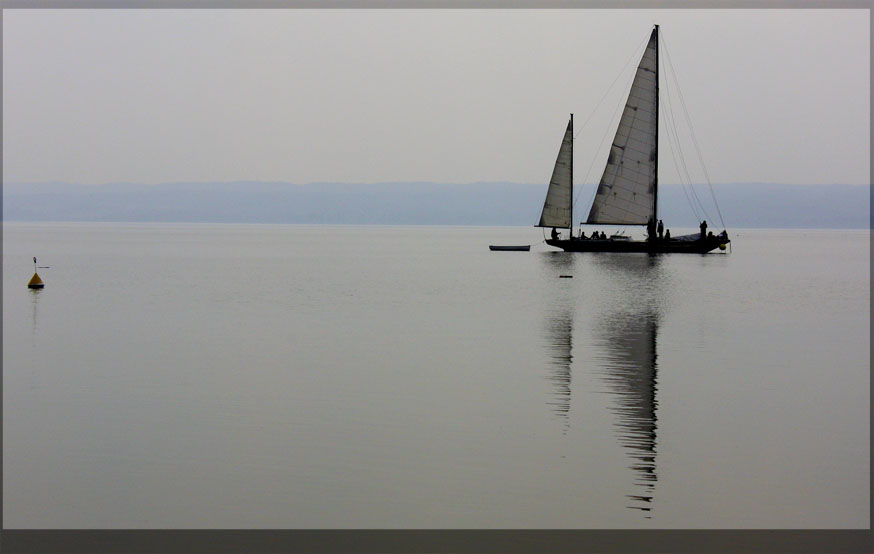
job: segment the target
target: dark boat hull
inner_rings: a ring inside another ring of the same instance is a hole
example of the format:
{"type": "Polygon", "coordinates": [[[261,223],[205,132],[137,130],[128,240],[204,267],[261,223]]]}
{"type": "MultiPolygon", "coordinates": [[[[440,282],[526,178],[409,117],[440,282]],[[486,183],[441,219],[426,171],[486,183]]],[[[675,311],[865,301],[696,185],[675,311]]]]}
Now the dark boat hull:
{"type": "Polygon", "coordinates": [[[547,239],[545,244],[571,252],[628,252],[651,253],[682,253],[705,254],[730,242],[727,238],[709,237],[702,240],[683,241],[675,240],[642,241],[602,239],[547,239]]]}

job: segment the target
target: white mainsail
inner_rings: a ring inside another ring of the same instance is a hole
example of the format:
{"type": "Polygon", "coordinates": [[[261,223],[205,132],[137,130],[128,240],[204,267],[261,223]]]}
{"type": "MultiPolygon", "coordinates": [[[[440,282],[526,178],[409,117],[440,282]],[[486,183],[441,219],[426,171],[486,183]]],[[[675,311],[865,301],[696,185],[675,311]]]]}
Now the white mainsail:
{"type": "Polygon", "coordinates": [[[637,70],[610,152],[606,166],[587,220],[587,224],[645,225],[656,213],[657,161],[658,110],[658,82],[657,27],[653,32],[637,70]]]}
{"type": "Polygon", "coordinates": [[[559,151],[539,222],[537,226],[542,227],[572,228],[572,189],[573,121],[571,117],[559,151]]]}

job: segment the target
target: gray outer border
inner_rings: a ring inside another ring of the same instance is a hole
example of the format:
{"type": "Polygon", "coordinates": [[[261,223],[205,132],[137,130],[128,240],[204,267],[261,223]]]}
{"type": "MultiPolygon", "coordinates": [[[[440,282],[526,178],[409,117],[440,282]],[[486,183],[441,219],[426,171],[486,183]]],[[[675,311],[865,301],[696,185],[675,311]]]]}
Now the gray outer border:
{"type": "MultiPolygon", "coordinates": [[[[874,411],[870,408],[874,394],[874,379],[870,380],[869,402],[869,528],[864,530],[464,530],[11,530],[3,529],[3,505],[0,501],[0,552],[60,552],[81,553],[128,552],[174,553],[301,552],[326,553],[355,552],[501,552],[512,553],[603,552],[607,553],[632,552],[734,552],[837,553],[874,551],[874,495],[870,494],[874,479],[874,467],[871,463],[871,446],[874,442],[874,411]]],[[[688,8],[725,9],[785,9],[790,8],[869,9],[869,23],[874,29],[874,0],[664,0],[660,2],[641,0],[540,0],[457,0],[428,1],[427,8],[573,8],[672,9],[688,8]]],[[[407,0],[238,0],[0,0],[0,33],[2,37],[3,9],[161,8],[423,8],[421,1],[407,0]]],[[[870,200],[869,211],[869,280],[874,269],[874,183],[869,183],[870,200]]],[[[3,485],[2,458],[2,362],[0,358],[0,499],[3,485]]],[[[2,105],[0,101],[0,223],[2,219],[2,105]]],[[[874,44],[869,36],[870,75],[874,75],[874,44]]],[[[874,149],[874,128],[869,114],[869,148],[874,149]]],[[[874,304],[874,288],[869,283],[869,317],[874,304]]],[[[874,349],[869,341],[869,365],[874,359],[874,349]]],[[[0,99],[2,95],[2,58],[0,54],[0,99]]],[[[2,257],[2,229],[0,225],[0,261],[2,257]]],[[[874,103],[869,80],[870,108],[874,103]]],[[[874,173],[870,158],[869,181],[874,173]]],[[[2,306],[2,286],[0,282],[0,310],[2,306]]],[[[874,323],[868,330],[874,336],[874,323]]],[[[0,323],[0,346],[3,333],[0,323]]]]}
{"type": "Polygon", "coordinates": [[[118,9],[193,8],[220,9],[313,8],[366,9],[377,8],[474,9],[694,9],[872,9],[872,0],[432,0],[425,2],[421,0],[105,0],[3,0],[2,9],[18,8],[61,9],[106,8],[118,9]]]}
{"type": "Polygon", "coordinates": [[[355,530],[323,531],[319,530],[263,531],[240,530],[210,531],[205,530],[73,531],[33,531],[7,530],[3,532],[4,552],[46,553],[51,552],[90,553],[166,553],[181,552],[204,553],[286,552],[332,553],[356,552],[377,553],[428,552],[464,553],[469,552],[494,553],[556,553],[579,552],[628,553],[652,552],[689,553],[697,552],[716,553],[763,552],[796,553],[850,553],[871,551],[871,531],[800,530],[796,531],[670,531],[480,530],[355,530]]]}

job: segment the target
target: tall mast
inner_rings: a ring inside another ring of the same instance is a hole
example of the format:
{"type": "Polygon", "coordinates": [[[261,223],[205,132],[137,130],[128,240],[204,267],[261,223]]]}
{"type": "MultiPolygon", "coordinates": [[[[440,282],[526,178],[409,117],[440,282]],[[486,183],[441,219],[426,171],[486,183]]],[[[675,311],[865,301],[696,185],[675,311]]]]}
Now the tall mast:
{"type": "Polygon", "coordinates": [[[571,112],[570,117],[571,136],[570,147],[570,210],[569,233],[571,238],[573,234],[573,198],[574,200],[573,191],[573,161],[574,157],[573,152],[573,142],[574,138],[573,123],[573,115],[571,112]]]}
{"type": "Polygon", "coordinates": [[[658,221],[657,212],[658,214],[658,139],[659,109],[659,51],[658,38],[659,26],[655,24],[653,33],[655,38],[655,155],[654,166],[655,172],[653,190],[653,223],[658,221]]]}

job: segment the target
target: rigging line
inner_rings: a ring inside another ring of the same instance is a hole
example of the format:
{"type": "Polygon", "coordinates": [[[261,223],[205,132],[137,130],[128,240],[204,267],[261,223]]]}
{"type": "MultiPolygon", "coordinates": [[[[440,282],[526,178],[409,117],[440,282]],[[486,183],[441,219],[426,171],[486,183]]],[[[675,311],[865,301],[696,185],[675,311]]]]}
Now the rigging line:
{"type": "MultiPolygon", "coordinates": [[[[704,213],[705,218],[713,220],[699,197],[692,182],[691,174],[688,174],[688,168],[686,168],[689,180],[689,189],[692,193],[692,195],[698,203],[704,213]]],[[[671,69],[671,74],[674,80],[677,90],[678,97],[682,100],[682,94],[679,89],[679,84],[676,79],[676,75],[673,70],[673,63],[671,62],[671,58],[667,51],[665,51],[665,57],[671,69]]],[[[705,180],[707,179],[706,170],[703,165],[703,161],[700,157],[700,150],[698,160],[701,165],[702,169],[705,169],[705,180]]],[[[686,115],[686,122],[689,126],[691,132],[691,122],[687,110],[686,115]]],[[[676,129],[676,122],[672,120],[673,125],[674,124],[678,142],[679,142],[679,133],[676,129]]],[[[684,168],[687,166],[681,150],[680,156],[683,161],[684,168]]],[[[673,119],[673,111],[671,116],[673,119]]],[[[717,204],[717,210],[719,208],[717,204]]]]}
{"type": "MultiPolygon", "coordinates": [[[[627,106],[628,95],[621,97],[612,114],[609,123],[606,127],[599,145],[586,173],[585,182],[588,182],[596,160],[600,158],[600,153],[607,141],[610,131],[614,129],[614,122],[616,121],[619,108],[627,106]]],[[[636,72],[636,70],[629,75],[625,89],[630,91],[636,72]]],[[[596,183],[589,199],[589,204],[592,204],[597,193],[600,183],[596,183]]],[[[582,191],[582,186],[581,190],[577,193],[577,197],[574,201],[574,207],[582,191]]],[[[618,122],[615,127],[618,129],[618,122]]],[[[612,141],[609,146],[612,147],[612,141]]]]}
{"type": "Polygon", "coordinates": [[[666,82],[666,94],[661,96],[665,102],[666,123],[668,124],[668,129],[674,132],[673,138],[675,142],[677,150],[677,154],[682,164],[682,168],[678,167],[678,173],[682,183],[684,173],[690,187],[691,187],[692,179],[685,160],[681,146],[680,136],[676,124],[669,86],[669,82],[666,82]]]}
{"type": "Polygon", "coordinates": [[[665,131],[668,136],[669,142],[669,148],[674,165],[680,180],[681,187],[689,205],[697,221],[701,220],[700,215],[687,190],[686,185],[683,181],[683,177],[678,163],[676,154],[669,125],[667,125],[667,115],[663,113],[663,118],[666,120],[665,131]]]}
{"type": "MultiPolygon", "coordinates": [[[[678,94],[690,131],[697,154],[706,180],[712,191],[712,186],[706,166],[703,161],[703,156],[701,153],[700,148],[685,102],[682,92],[679,86],[678,79],[672,65],[671,64],[672,76],[677,88],[678,94]]],[[[670,58],[667,63],[671,63],[670,58]]],[[[715,195],[714,197],[714,202],[716,203],[715,195]]],[[[719,209],[717,204],[717,210],[719,209]]]]}
{"type": "Polygon", "coordinates": [[[682,158],[682,151],[679,146],[679,140],[676,129],[671,127],[672,117],[669,92],[666,87],[666,94],[660,95],[660,100],[663,110],[663,118],[665,121],[665,132],[668,138],[668,142],[680,184],[695,217],[700,221],[700,216],[697,208],[689,195],[687,188],[687,183],[688,177],[684,176],[683,169],[678,161],[678,155],[682,158]]]}
{"type": "MultiPolygon", "coordinates": [[[[685,184],[681,182],[681,188],[693,214],[698,222],[701,220],[700,215],[686,188],[685,184]]],[[[680,171],[676,157],[672,147],[672,160],[674,161],[674,165],[679,175],[680,171]]]]}
{"type": "MultiPolygon", "coordinates": [[[[669,122],[673,126],[674,138],[676,142],[678,155],[688,183],[682,182],[683,172],[678,169],[681,179],[681,183],[684,188],[684,193],[691,195],[697,203],[703,213],[705,218],[710,218],[693,185],[693,181],[680,144],[680,136],[676,124],[676,119],[674,116],[672,103],[669,95],[666,95],[667,109],[670,117],[669,122]]],[[[673,68],[670,57],[667,51],[665,51],[668,67],[673,68]]],[[[700,220],[701,216],[693,204],[693,210],[696,214],[696,217],[700,220]]],[[[666,87],[671,84],[666,78],[666,87]]]]}
{"type": "MultiPolygon", "coordinates": [[[[670,94],[665,95],[666,101],[666,110],[670,117],[669,121],[674,133],[674,139],[676,142],[678,156],[681,162],[682,168],[688,181],[688,189],[700,208],[706,219],[712,219],[697,194],[693,185],[693,181],[686,162],[681,146],[679,133],[677,129],[672,103],[670,98],[670,94]]],[[[665,56],[672,73],[673,67],[669,55],[666,50],[665,56]]],[[[666,78],[666,88],[669,83],[666,78]]],[[[700,220],[700,215],[695,216],[700,220]]],[[[682,180],[683,176],[681,172],[680,176],[682,180]]],[[[697,215],[697,210],[693,210],[697,215]]]]}
{"type": "Polygon", "coordinates": [[[648,35],[644,40],[639,43],[612,82],[594,108],[579,130],[574,136],[574,138],[578,137],[599,107],[604,100],[608,95],[618,80],[626,70],[628,66],[636,57],[640,57],[641,46],[644,42],[649,40],[648,35]]]}
{"type": "Polygon", "coordinates": [[[669,137],[672,141],[670,144],[672,148],[672,155],[674,154],[679,158],[680,162],[677,166],[678,175],[684,192],[689,200],[694,214],[699,222],[702,219],[701,214],[703,212],[705,220],[709,215],[698,197],[692,183],[692,179],[683,155],[679,135],[676,124],[670,99],[670,95],[665,95],[666,100],[665,113],[665,119],[668,124],[666,127],[669,137]],[[693,197],[695,203],[691,202],[693,197]]]}
{"type": "MultiPolygon", "coordinates": [[[[725,224],[718,203],[716,199],[714,190],[707,171],[694,130],[681,90],[679,86],[678,79],[669,57],[668,62],[671,67],[671,71],[685,115],[688,123],[695,148],[707,183],[719,217],[721,225],[725,228],[725,224]]],[[[667,46],[665,43],[665,49],[667,54],[667,46]]]]}

